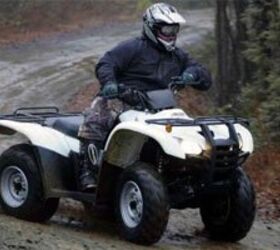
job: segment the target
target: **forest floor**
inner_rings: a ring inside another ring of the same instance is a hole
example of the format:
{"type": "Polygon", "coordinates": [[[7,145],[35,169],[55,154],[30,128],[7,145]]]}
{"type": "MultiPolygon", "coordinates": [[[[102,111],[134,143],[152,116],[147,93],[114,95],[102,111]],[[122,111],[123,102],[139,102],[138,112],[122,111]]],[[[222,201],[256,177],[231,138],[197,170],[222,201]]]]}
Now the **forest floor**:
{"type": "MultiPolygon", "coordinates": [[[[210,249],[280,249],[280,213],[279,198],[280,192],[279,149],[265,148],[267,149],[258,150],[250,160],[246,168],[249,172],[256,186],[257,192],[258,210],[255,222],[247,237],[238,243],[234,244],[209,241],[203,231],[203,225],[200,219],[198,210],[172,210],[167,229],[160,242],[154,246],[148,248],[134,245],[120,240],[114,224],[93,217],[85,212],[81,204],[72,200],[63,199],[55,216],[47,224],[40,224],[21,221],[0,213],[0,249],[55,249],[59,250],[90,249],[210,249]]],[[[56,105],[64,109],[81,111],[90,104],[93,94],[98,90],[98,85],[93,78],[94,66],[98,58],[108,49],[120,41],[137,35],[142,25],[138,23],[106,23],[101,22],[101,27],[95,24],[87,26],[82,29],[74,27],[69,29],[61,30],[57,33],[52,30],[44,32],[38,37],[36,33],[23,34],[17,38],[10,37],[0,49],[0,85],[1,113],[10,112],[21,105],[56,105]],[[18,43],[17,39],[26,41],[26,43],[18,43]],[[76,30],[73,34],[70,30],[76,30]]],[[[183,45],[197,43],[213,26],[213,14],[209,14],[209,11],[196,11],[187,16],[190,18],[189,26],[182,30],[183,35],[179,42],[183,45]]],[[[207,113],[209,103],[205,102],[207,96],[192,90],[187,90],[182,93],[181,106],[190,113],[199,115],[207,113]]],[[[1,142],[1,146],[7,147],[12,141],[8,139],[7,144],[1,142]]]]}

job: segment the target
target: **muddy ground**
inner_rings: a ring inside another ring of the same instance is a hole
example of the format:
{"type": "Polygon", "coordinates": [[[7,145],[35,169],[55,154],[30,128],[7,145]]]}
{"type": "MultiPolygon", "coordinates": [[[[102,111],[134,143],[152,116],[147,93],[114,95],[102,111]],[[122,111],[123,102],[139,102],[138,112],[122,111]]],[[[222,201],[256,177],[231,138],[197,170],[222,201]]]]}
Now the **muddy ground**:
{"type": "MultiPolygon", "coordinates": [[[[97,60],[105,51],[121,41],[139,34],[141,23],[111,23],[98,28],[89,28],[73,33],[61,34],[51,38],[39,39],[33,42],[19,45],[14,45],[0,48],[0,113],[9,113],[21,106],[55,105],[61,108],[65,108],[79,90],[93,81],[94,77],[94,66],[97,60]]],[[[170,221],[161,241],[154,246],[148,248],[128,243],[119,239],[115,226],[112,222],[103,221],[85,213],[80,203],[65,199],[61,202],[59,212],[46,224],[40,224],[24,222],[0,213],[0,249],[56,249],[60,250],[89,249],[280,249],[280,222],[264,221],[257,217],[254,226],[246,238],[238,243],[232,244],[209,241],[203,231],[203,226],[199,218],[199,210],[171,211],[170,221]]],[[[209,10],[187,12],[188,24],[183,28],[179,42],[183,46],[199,42],[205,34],[213,29],[213,12],[209,10]]],[[[1,137],[1,149],[5,148],[14,141],[7,138],[1,137]]]]}
{"type": "Polygon", "coordinates": [[[11,249],[69,250],[108,249],[136,249],[168,249],[172,250],[181,249],[200,249],[211,250],[226,249],[230,250],[265,249],[279,249],[280,245],[280,223],[265,223],[257,218],[252,229],[246,238],[238,243],[225,243],[209,241],[203,231],[203,226],[199,216],[199,210],[171,211],[170,220],[166,230],[160,242],[153,246],[149,247],[138,246],[124,241],[118,236],[115,224],[113,222],[99,219],[84,211],[83,207],[80,203],[65,199],[61,203],[60,208],[56,215],[46,224],[39,224],[22,221],[0,214],[0,248],[4,250],[11,249]]]}

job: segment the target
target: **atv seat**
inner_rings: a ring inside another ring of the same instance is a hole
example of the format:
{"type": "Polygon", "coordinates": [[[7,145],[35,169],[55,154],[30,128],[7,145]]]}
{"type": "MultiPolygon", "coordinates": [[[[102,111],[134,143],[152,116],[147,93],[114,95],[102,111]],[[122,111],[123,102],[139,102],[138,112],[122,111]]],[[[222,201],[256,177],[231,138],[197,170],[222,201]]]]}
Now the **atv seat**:
{"type": "Polygon", "coordinates": [[[52,127],[57,130],[63,133],[72,137],[77,138],[80,125],[83,123],[84,117],[82,116],[73,116],[69,117],[57,118],[53,123],[52,127]]]}

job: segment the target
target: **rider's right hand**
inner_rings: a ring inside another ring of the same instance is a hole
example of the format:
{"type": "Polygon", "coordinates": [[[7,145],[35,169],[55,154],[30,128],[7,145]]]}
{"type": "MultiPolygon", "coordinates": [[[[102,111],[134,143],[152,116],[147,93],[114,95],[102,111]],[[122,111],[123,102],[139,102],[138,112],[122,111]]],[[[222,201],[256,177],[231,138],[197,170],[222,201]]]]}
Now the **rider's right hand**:
{"type": "Polygon", "coordinates": [[[118,88],[118,84],[117,83],[113,81],[110,81],[106,83],[103,87],[101,91],[101,95],[105,97],[116,96],[117,96],[119,92],[118,88]]]}

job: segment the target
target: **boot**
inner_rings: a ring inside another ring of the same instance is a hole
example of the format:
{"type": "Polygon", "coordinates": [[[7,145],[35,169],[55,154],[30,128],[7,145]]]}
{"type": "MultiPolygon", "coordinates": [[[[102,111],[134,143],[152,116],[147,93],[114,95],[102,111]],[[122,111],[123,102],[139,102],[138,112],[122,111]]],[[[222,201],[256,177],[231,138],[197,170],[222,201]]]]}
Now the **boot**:
{"type": "Polygon", "coordinates": [[[81,164],[79,176],[80,187],[82,191],[93,191],[97,184],[97,179],[98,167],[100,151],[95,145],[94,142],[88,140],[84,141],[85,140],[81,141],[81,152],[80,150],[81,158],[81,164]]]}

